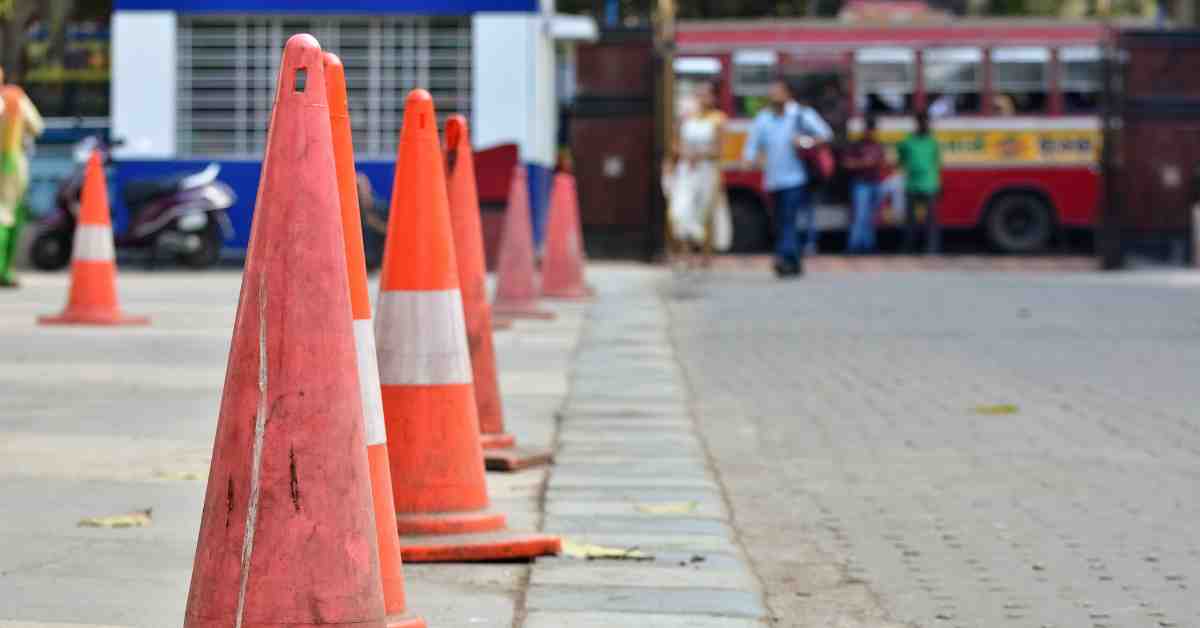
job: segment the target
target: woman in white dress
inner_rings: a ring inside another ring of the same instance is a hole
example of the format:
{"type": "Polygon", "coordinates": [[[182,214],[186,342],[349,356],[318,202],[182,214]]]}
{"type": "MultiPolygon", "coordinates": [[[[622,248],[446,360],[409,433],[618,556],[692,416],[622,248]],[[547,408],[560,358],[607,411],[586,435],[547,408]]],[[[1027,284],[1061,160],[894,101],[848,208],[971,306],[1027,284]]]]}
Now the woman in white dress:
{"type": "Polygon", "coordinates": [[[732,227],[726,195],[721,179],[720,156],[722,137],[726,116],[716,106],[716,95],[713,83],[699,83],[695,90],[691,110],[681,116],[671,162],[664,165],[665,175],[664,186],[669,202],[669,225],[673,251],[686,266],[709,266],[713,250],[727,250],[732,240],[732,227]]]}

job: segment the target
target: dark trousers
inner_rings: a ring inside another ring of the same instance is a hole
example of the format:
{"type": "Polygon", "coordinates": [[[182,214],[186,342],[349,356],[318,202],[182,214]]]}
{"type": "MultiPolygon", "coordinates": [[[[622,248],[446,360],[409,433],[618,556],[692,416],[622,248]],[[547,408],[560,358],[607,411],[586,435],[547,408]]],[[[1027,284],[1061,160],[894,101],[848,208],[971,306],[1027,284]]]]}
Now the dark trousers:
{"type": "Polygon", "coordinates": [[[803,251],[799,246],[796,227],[798,213],[807,212],[810,226],[813,220],[811,199],[808,187],[803,185],[771,191],[776,223],[776,260],[785,264],[797,264],[803,251]]]}
{"type": "Polygon", "coordinates": [[[906,217],[904,238],[902,250],[907,253],[913,253],[917,252],[918,230],[918,208],[922,206],[925,210],[923,224],[925,250],[927,254],[937,254],[940,250],[940,243],[941,233],[937,218],[937,194],[909,192],[906,195],[906,217]]]}

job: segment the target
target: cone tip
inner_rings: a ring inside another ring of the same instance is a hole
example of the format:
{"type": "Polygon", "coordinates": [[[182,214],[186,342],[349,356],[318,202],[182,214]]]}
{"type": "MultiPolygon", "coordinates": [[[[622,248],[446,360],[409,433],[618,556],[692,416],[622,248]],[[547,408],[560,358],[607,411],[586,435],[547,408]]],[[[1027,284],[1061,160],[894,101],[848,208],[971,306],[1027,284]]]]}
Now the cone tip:
{"type": "Polygon", "coordinates": [[[469,147],[469,139],[468,124],[464,116],[460,114],[453,114],[448,117],[445,124],[445,136],[448,149],[456,149],[460,147],[469,147]]]}
{"type": "Polygon", "coordinates": [[[348,116],[348,95],[345,83],[344,68],[342,62],[338,56],[331,52],[324,52],[323,57],[323,62],[325,73],[325,81],[327,93],[327,104],[330,108],[331,116],[348,116]]]}
{"type": "Polygon", "coordinates": [[[309,51],[315,51],[320,53],[321,47],[315,37],[310,34],[305,33],[302,33],[291,36],[285,44],[285,55],[292,54],[300,54],[309,51]]]}
{"type": "Polygon", "coordinates": [[[417,88],[411,91],[405,99],[404,124],[401,133],[401,141],[411,134],[432,137],[434,142],[437,142],[437,124],[435,108],[432,97],[426,90],[417,88]]]}
{"type": "Polygon", "coordinates": [[[432,108],[433,102],[431,94],[424,89],[417,88],[410,91],[406,98],[406,106],[426,104],[432,108]]]}

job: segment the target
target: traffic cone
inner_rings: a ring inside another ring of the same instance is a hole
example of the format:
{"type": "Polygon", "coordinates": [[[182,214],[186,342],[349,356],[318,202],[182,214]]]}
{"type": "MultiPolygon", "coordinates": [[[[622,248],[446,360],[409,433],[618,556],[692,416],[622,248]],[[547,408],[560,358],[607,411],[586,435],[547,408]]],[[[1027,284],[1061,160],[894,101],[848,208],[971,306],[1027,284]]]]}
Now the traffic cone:
{"type": "Polygon", "coordinates": [[[538,279],[535,268],[527,184],[524,168],[518,164],[514,169],[497,266],[497,289],[493,310],[500,317],[511,318],[554,319],[554,313],[540,308],[537,302],[539,294],[538,279]]]}
{"type": "Polygon", "coordinates": [[[149,317],[128,315],[121,312],[116,291],[116,267],[112,228],[104,173],[99,152],[93,151],[86,166],[84,183],[81,192],[79,219],[74,234],[68,302],[63,312],[56,316],[42,316],[37,319],[40,325],[144,325],[149,323],[149,317]]]}
{"type": "Polygon", "coordinates": [[[489,510],[464,318],[448,204],[447,189],[433,103],[428,91],[417,89],[407,96],[399,145],[384,263],[377,309],[376,330],[383,403],[400,540],[404,561],[469,561],[526,558],[559,552],[560,539],[544,535],[519,535],[505,532],[505,515],[489,510]]]}
{"type": "Polygon", "coordinates": [[[568,299],[584,299],[592,297],[592,291],[586,283],[584,276],[584,253],[574,177],[568,174],[557,174],[554,179],[551,200],[551,213],[549,219],[546,254],[543,263],[542,294],[548,297],[568,299]]]}
{"type": "Polygon", "coordinates": [[[502,405],[498,384],[492,333],[491,309],[487,298],[486,273],[480,216],[473,160],[466,119],[458,114],[447,119],[445,130],[446,158],[448,174],[448,196],[458,270],[473,377],[475,397],[485,463],[487,470],[511,471],[551,461],[550,451],[526,451],[514,449],[515,438],[504,430],[502,405]]]}
{"type": "Polygon", "coordinates": [[[233,335],[183,628],[268,628],[314,626],[337,628],[386,628],[370,488],[347,275],[321,48],[311,35],[295,35],[288,40],[283,55],[233,335]]]}
{"type": "Polygon", "coordinates": [[[423,628],[427,625],[423,619],[407,616],[402,561],[398,536],[383,411],[362,233],[361,216],[357,190],[351,127],[343,64],[335,54],[326,52],[324,65],[339,196],[357,362],[363,409],[366,445],[383,592],[388,628],[423,628]]]}

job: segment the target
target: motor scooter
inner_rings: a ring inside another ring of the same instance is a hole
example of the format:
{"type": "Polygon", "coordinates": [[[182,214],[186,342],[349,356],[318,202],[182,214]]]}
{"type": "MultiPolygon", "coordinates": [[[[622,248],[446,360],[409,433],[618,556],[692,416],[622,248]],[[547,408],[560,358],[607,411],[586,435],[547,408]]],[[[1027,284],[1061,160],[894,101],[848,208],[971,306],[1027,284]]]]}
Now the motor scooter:
{"type": "MultiPolygon", "coordinates": [[[[171,254],[183,265],[197,269],[209,268],[219,261],[222,243],[235,233],[227,211],[234,203],[237,197],[230,187],[217,179],[221,167],[214,162],[199,172],[177,174],[163,178],[129,181],[119,191],[129,212],[128,226],[122,233],[114,234],[114,244],[119,249],[140,249],[147,253],[147,267],[153,267],[160,252],[171,254]]],[[[74,152],[75,170],[59,184],[55,197],[55,209],[37,223],[37,233],[31,246],[30,259],[34,266],[43,270],[58,270],[65,267],[70,261],[82,187],[88,159],[93,151],[100,151],[103,163],[110,164],[109,147],[95,137],[88,137],[77,143],[74,152]]]]}

